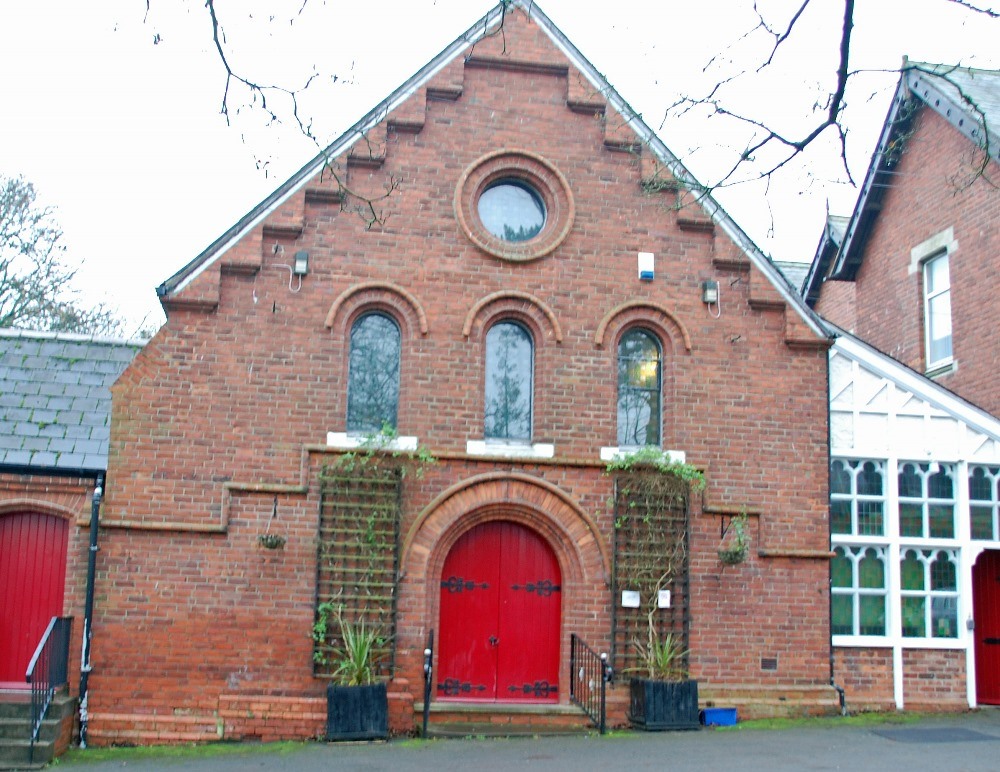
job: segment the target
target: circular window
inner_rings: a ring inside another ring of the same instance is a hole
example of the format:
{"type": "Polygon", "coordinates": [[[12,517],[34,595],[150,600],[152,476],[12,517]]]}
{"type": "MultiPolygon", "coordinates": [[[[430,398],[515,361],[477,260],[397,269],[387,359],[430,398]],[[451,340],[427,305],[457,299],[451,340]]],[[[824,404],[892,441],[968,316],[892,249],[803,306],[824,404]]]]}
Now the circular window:
{"type": "Polygon", "coordinates": [[[567,237],[574,219],[574,204],[566,180],[552,164],[539,156],[524,151],[501,150],[482,157],[472,164],[461,177],[456,190],[455,205],[456,216],[460,226],[473,243],[490,254],[510,261],[529,261],[549,254],[567,237]]]}
{"type": "Polygon", "coordinates": [[[502,240],[509,242],[520,242],[527,241],[537,236],[544,226],[546,218],[545,205],[540,195],[530,186],[518,180],[502,179],[489,185],[479,197],[478,206],[479,217],[486,230],[502,240]]]}

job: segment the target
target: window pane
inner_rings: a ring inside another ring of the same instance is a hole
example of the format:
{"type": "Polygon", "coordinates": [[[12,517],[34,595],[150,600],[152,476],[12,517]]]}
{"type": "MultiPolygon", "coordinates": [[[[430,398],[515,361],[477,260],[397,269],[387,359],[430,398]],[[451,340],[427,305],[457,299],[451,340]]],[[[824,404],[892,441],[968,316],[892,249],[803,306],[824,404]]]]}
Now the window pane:
{"type": "Polygon", "coordinates": [[[381,314],[368,314],[357,321],[351,329],[348,389],[347,432],[372,433],[380,431],[384,424],[396,429],[399,394],[400,330],[391,319],[381,314]]]}
{"type": "Polygon", "coordinates": [[[899,495],[904,497],[919,498],[923,497],[923,491],[920,477],[916,465],[912,463],[901,464],[898,479],[899,495]]]}
{"type": "Polygon", "coordinates": [[[947,253],[926,262],[925,272],[928,294],[936,294],[950,287],[948,257],[947,253]]]}
{"type": "Polygon", "coordinates": [[[930,529],[930,536],[933,538],[954,538],[954,511],[952,506],[948,505],[935,505],[929,505],[928,510],[930,529]]]}
{"type": "Polygon", "coordinates": [[[935,362],[950,357],[952,353],[951,344],[952,329],[951,322],[950,293],[946,293],[929,300],[929,362],[935,362]]]}
{"type": "Polygon", "coordinates": [[[625,447],[649,445],[658,446],[660,442],[660,397],[661,381],[659,345],[651,335],[641,330],[633,330],[626,333],[621,340],[618,351],[618,444],[625,447]]]}
{"type": "Polygon", "coordinates": [[[860,468],[857,479],[858,495],[883,496],[883,483],[881,471],[876,463],[870,462],[865,462],[860,468]]]}
{"type": "Polygon", "coordinates": [[[925,608],[925,599],[921,597],[916,598],[912,597],[904,597],[902,600],[902,627],[903,635],[907,637],[925,637],[926,633],[925,608]]]}
{"type": "Polygon", "coordinates": [[[834,460],[831,464],[831,493],[849,495],[852,493],[851,482],[851,475],[846,462],[839,460],[834,460]]]}
{"type": "Polygon", "coordinates": [[[922,506],[918,504],[901,503],[899,507],[900,521],[900,534],[903,536],[923,536],[923,527],[922,506]]]}
{"type": "Polygon", "coordinates": [[[874,550],[868,549],[859,564],[859,587],[869,589],[881,589],[885,587],[885,574],[883,561],[879,558],[874,550]]]}
{"type": "Polygon", "coordinates": [[[990,478],[987,476],[986,469],[979,467],[975,467],[972,471],[969,477],[969,496],[971,500],[982,501],[990,501],[994,500],[993,484],[990,478]]]}
{"type": "Polygon", "coordinates": [[[850,635],[854,634],[853,622],[853,610],[852,597],[849,595],[840,595],[834,594],[831,599],[832,630],[832,634],[839,635],[850,635]]]}
{"type": "Polygon", "coordinates": [[[939,552],[930,568],[930,572],[931,590],[957,590],[956,566],[945,552],[939,552]]]}
{"type": "Polygon", "coordinates": [[[993,529],[993,514],[992,507],[973,506],[970,507],[971,523],[971,534],[973,539],[977,539],[990,540],[994,538],[993,529]]]}
{"type": "Polygon", "coordinates": [[[928,481],[928,496],[932,498],[949,499],[953,498],[953,487],[952,478],[947,467],[941,467],[939,471],[929,476],[928,481]]]}
{"type": "Polygon", "coordinates": [[[831,583],[833,587],[838,587],[849,588],[853,586],[853,574],[852,561],[846,557],[843,548],[836,548],[835,555],[831,562],[831,583]]]}
{"type": "Polygon", "coordinates": [[[862,535],[881,535],[883,532],[883,506],[881,501],[858,501],[858,533],[862,535]]]}
{"type": "Polygon", "coordinates": [[[481,194],[478,203],[478,213],[484,227],[491,233],[504,241],[515,242],[527,241],[539,233],[544,225],[546,217],[545,207],[541,197],[532,187],[520,181],[507,179],[496,182],[481,194]]]}
{"type": "Polygon", "coordinates": [[[911,550],[906,552],[904,558],[901,562],[901,586],[903,590],[924,590],[924,567],[914,551],[911,550]]]}
{"type": "Polygon", "coordinates": [[[936,597],[931,599],[932,633],[933,637],[957,638],[957,597],[936,597]]]}
{"type": "Polygon", "coordinates": [[[864,635],[886,635],[886,616],[885,612],[886,600],[885,596],[862,595],[860,599],[860,625],[859,634],[864,635]]]}
{"type": "Polygon", "coordinates": [[[851,534],[851,501],[836,500],[831,502],[831,509],[832,529],[835,534],[851,534]]]}
{"type": "Polygon", "coordinates": [[[487,335],[485,410],[485,436],[492,439],[529,440],[531,435],[532,373],[533,368],[532,341],[527,331],[519,325],[511,322],[502,322],[492,326],[487,335]]]}

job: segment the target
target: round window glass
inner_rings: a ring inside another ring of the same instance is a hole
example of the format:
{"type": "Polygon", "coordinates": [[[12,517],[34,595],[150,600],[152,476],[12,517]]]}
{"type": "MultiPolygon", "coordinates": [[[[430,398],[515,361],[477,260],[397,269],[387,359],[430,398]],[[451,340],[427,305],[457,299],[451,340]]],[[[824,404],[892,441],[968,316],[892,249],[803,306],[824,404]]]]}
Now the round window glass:
{"type": "Polygon", "coordinates": [[[496,237],[509,242],[521,242],[530,240],[540,232],[546,221],[546,213],[544,203],[541,197],[532,187],[518,180],[502,179],[490,185],[480,196],[478,203],[478,214],[485,228],[496,237]]]}

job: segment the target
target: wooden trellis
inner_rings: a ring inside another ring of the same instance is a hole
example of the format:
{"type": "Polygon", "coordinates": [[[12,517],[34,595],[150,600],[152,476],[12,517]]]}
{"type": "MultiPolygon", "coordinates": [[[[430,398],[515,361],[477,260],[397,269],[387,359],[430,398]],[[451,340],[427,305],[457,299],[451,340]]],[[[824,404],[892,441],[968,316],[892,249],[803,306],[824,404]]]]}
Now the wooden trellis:
{"type": "Polygon", "coordinates": [[[640,663],[635,641],[646,642],[649,630],[649,616],[651,611],[656,635],[662,639],[668,633],[681,641],[684,650],[688,649],[689,605],[688,516],[688,483],[673,476],[650,470],[632,470],[615,474],[614,517],[614,560],[612,594],[612,661],[616,672],[628,674],[635,671],[640,663]],[[639,606],[635,608],[622,606],[622,591],[639,592],[639,606]],[[658,602],[660,589],[670,593],[670,606],[661,608],[658,602]]]}
{"type": "MultiPolygon", "coordinates": [[[[374,657],[381,665],[380,676],[389,676],[394,665],[396,609],[396,581],[398,569],[399,529],[401,511],[402,469],[391,460],[370,456],[361,458],[355,464],[327,468],[321,477],[321,500],[317,589],[317,619],[321,607],[327,603],[340,610],[343,620],[349,624],[363,623],[368,630],[377,629],[382,642],[374,657]]],[[[326,640],[314,642],[314,673],[319,676],[330,676],[329,655],[338,645],[339,633],[335,619],[330,619],[326,640]]]]}

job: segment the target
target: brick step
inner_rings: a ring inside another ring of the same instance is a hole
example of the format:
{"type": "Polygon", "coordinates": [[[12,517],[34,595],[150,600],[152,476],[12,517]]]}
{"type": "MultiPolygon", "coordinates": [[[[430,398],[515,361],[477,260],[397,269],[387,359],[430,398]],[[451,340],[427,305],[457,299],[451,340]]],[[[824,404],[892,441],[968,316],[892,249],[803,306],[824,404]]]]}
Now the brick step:
{"type": "MultiPolygon", "coordinates": [[[[465,737],[469,736],[498,737],[532,735],[583,734],[596,730],[589,718],[577,706],[553,705],[515,705],[491,703],[432,703],[429,710],[428,737],[465,737]]],[[[414,703],[414,715],[417,726],[422,726],[423,716],[423,703],[414,703]]]]}

